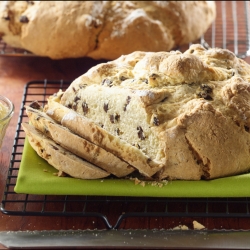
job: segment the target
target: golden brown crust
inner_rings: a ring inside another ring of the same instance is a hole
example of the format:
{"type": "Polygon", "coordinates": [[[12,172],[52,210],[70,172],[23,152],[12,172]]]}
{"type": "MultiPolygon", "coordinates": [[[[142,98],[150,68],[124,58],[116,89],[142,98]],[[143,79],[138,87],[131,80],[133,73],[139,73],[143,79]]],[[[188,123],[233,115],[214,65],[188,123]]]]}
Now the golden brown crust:
{"type": "Polygon", "coordinates": [[[146,51],[167,51],[172,49],[173,47],[192,42],[201,37],[212,23],[215,18],[216,12],[214,1],[96,1],[2,1],[0,4],[0,32],[4,41],[13,46],[23,48],[32,52],[37,55],[46,56],[56,59],[81,57],[85,56],[97,59],[114,59],[137,50],[146,51]]]}
{"type": "Polygon", "coordinates": [[[185,179],[211,179],[233,175],[246,172],[250,169],[250,165],[249,144],[250,140],[249,133],[245,131],[244,127],[240,127],[230,118],[225,116],[217,110],[215,110],[211,104],[198,99],[196,107],[188,113],[180,115],[177,119],[177,125],[167,130],[165,135],[166,149],[167,158],[166,167],[159,173],[160,178],[175,178],[175,176],[185,176],[185,179]],[[173,172],[173,167],[175,167],[173,172]]]}
{"type": "Polygon", "coordinates": [[[210,179],[243,173],[248,171],[250,167],[249,143],[250,141],[249,133],[245,131],[244,127],[240,127],[229,117],[224,116],[220,111],[214,109],[212,105],[208,103],[202,103],[193,112],[189,114],[183,119],[180,116],[180,124],[186,127],[186,131],[185,136],[189,145],[191,145],[193,152],[196,152],[198,162],[202,168],[205,178],[210,179]]]}
{"type": "Polygon", "coordinates": [[[165,165],[160,171],[156,173],[154,177],[158,179],[176,179],[195,180],[199,180],[203,174],[202,168],[200,166],[196,155],[190,144],[188,144],[185,134],[185,129],[181,126],[176,126],[167,130],[160,135],[164,138],[161,139],[165,142],[165,153],[167,156],[166,160],[165,165]]]}

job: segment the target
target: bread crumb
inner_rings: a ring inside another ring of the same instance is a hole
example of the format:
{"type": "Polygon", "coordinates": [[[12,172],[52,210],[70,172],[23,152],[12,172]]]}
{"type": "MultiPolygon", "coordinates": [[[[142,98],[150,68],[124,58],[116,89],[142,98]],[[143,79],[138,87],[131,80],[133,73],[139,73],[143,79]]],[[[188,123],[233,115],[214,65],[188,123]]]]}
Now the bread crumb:
{"type": "Polygon", "coordinates": [[[53,175],[60,177],[64,177],[67,176],[63,171],[59,170],[57,173],[53,173],[53,175]]]}
{"type": "Polygon", "coordinates": [[[144,187],[145,186],[145,182],[143,180],[142,182],[141,180],[140,185],[144,187]]]}
{"type": "Polygon", "coordinates": [[[173,230],[189,230],[189,228],[185,225],[181,225],[174,227],[173,230]]]}
{"type": "Polygon", "coordinates": [[[193,228],[197,230],[200,230],[205,229],[205,226],[204,226],[198,222],[197,221],[193,221],[193,228]]]}
{"type": "Polygon", "coordinates": [[[46,169],[43,169],[43,172],[51,172],[46,169]]]}
{"type": "Polygon", "coordinates": [[[161,188],[165,185],[169,184],[168,183],[168,181],[167,180],[157,181],[145,181],[141,180],[136,177],[134,178],[130,178],[128,179],[133,180],[135,185],[140,185],[144,187],[145,187],[146,184],[153,186],[157,186],[161,188]]]}
{"type": "Polygon", "coordinates": [[[134,179],[135,185],[138,185],[141,181],[137,178],[134,179]]]}

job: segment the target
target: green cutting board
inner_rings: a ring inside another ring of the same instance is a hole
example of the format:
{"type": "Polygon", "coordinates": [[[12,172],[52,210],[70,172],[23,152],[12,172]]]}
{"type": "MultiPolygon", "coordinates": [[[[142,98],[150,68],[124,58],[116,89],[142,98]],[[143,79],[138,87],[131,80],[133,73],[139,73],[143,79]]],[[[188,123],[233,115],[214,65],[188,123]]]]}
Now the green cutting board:
{"type": "Polygon", "coordinates": [[[22,158],[14,191],[17,193],[44,195],[87,195],[122,196],[145,197],[179,197],[183,198],[190,197],[250,197],[250,174],[245,174],[229,177],[206,181],[207,180],[195,181],[183,181],[179,180],[169,181],[160,185],[154,185],[156,182],[144,182],[145,185],[135,184],[135,181],[130,179],[114,179],[82,180],[69,177],[59,177],[54,174],[58,171],[55,169],[39,156],[37,154],[30,145],[27,139],[25,142],[22,158]]]}

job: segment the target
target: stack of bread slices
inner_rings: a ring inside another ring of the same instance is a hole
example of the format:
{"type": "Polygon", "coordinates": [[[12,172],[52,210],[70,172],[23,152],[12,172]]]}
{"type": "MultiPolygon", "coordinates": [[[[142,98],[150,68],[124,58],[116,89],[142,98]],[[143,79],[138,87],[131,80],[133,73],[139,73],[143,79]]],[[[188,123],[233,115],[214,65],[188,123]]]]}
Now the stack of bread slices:
{"type": "Polygon", "coordinates": [[[26,112],[29,118],[29,124],[22,122],[22,126],[28,138],[29,142],[38,154],[59,171],[59,173],[65,173],[73,177],[83,179],[95,179],[107,177],[112,174],[117,177],[125,177],[135,171],[134,165],[140,168],[145,177],[150,177],[162,167],[144,154],[137,148],[114,136],[83,116],[57,102],[55,96],[51,96],[45,109],[40,106],[38,102],[34,101],[28,106],[26,106],[26,112]]]}

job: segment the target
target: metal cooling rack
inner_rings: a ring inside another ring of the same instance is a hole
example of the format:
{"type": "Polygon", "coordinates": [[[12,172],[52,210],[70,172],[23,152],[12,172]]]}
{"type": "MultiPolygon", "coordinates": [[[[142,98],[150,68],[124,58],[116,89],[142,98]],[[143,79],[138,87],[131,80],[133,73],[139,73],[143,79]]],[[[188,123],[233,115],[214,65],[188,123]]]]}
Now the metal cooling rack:
{"type": "Polygon", "coordinates": [[[0,55],[11,56],[35,56],[35,55],[28,51],[20,48],[16,48],[12,47],[4,42],[3,40],[0,40],[0,55]]]}
{"type": "MultiPolygon", "coordinates": [[[[102,222],[99,229],[117,229],[124,228],[126,221],[131,219],[136,220],[143,218],[154,218],[153,222],[151,221],[150,226],[146,223],[145,229],[159,228],[162,218],[188,218],[192,219],[199,218],[249,218],[250,198],[218,198],[214,199],[204,198],[159,198],[125,197],[93,196],[72,196],[68,195],[64,196],[42,195],[16,194],[14,190],[20,164],[24,144],[25,134],[21,127],[21,123],[28,121],[24,106],[29,105],[32,101],[36,100],[43,105],[47,102],[47,98],[58,91],[60,89],[64,90],[68,87],[70,83],[66,81],[52,81],[44,80],[42,81],[33,81],[26,84],[20,111],[9,168],[8,174],[1,207],[1,212],[7,215],[36,216],[63,216],[86,217],[94,218],[102,222]],[[110,216],[110,211],[112,211],[112,219],[110,216]]],[[[210,228],[205,223],[206,228],[210,228]]]]}
{"type": "MultiPolygon", "coordinates": [[[[212,24],[205,34],[198,40],[192,43],[199,43],[207,48],[211,47],[212,48],[217,47],[230,50],[235,53],[237,57],[243,58],[250,55],[250,1],[216,1],[216,5],[217,13],[216,20],[212,24]]],[[[13,56],[35,56],[31,52],[22,49],[14,48],[6,44],[2,41],[0,41],[0,55],[13,56]]],[[[176,48],[183,52],[189,47],[185,46],[181,46],[180,48],[176,48]]]]}
{"type": "Polygon", "coordinates": [[[233,52],[234,52],[237,57],[243,58],[250,55],[250,1],[216,1],[216,5],[217,13],[216,18],[206,33],[201,37],[200,42],[203,46],[213,48],[217,47],[219,48],[228,49],[233,52]]]}

